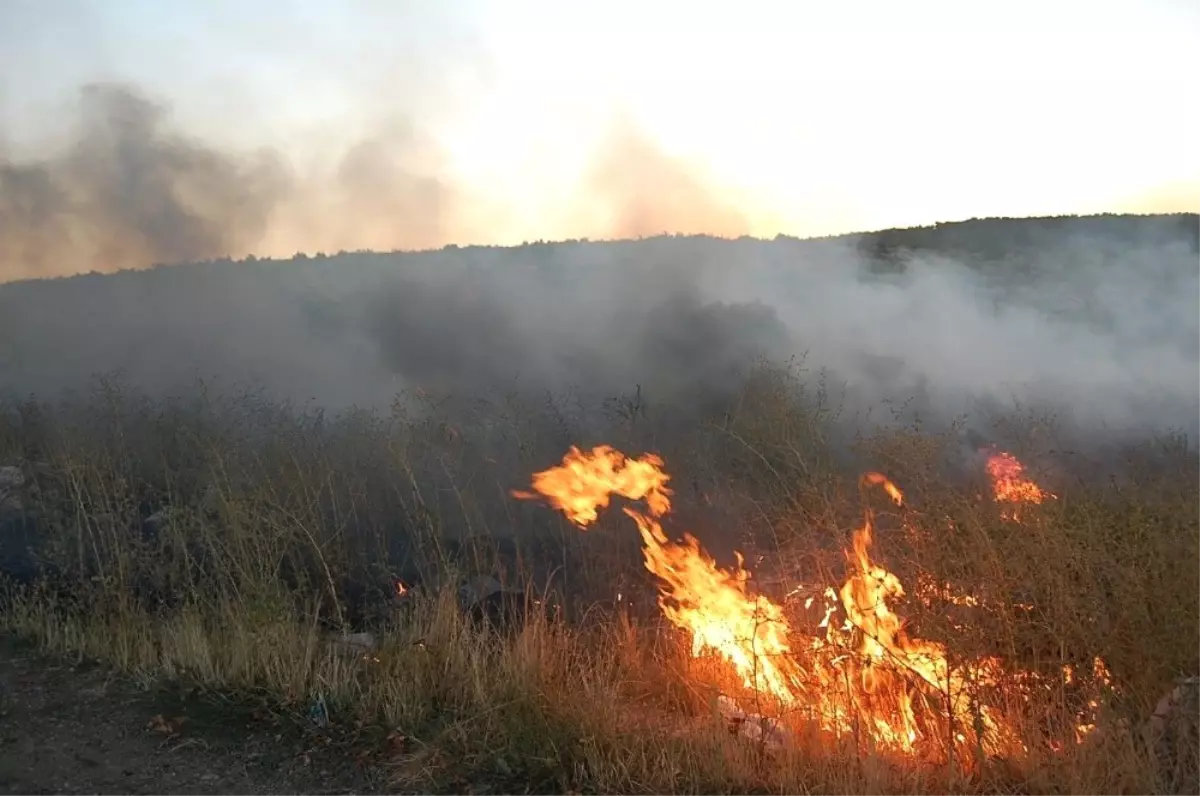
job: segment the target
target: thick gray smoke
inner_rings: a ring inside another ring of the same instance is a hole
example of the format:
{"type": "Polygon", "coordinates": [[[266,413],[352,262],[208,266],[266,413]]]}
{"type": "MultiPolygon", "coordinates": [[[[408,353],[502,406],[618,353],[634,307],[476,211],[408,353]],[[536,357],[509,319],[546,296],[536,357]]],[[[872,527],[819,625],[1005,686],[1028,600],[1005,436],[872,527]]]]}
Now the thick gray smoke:
{"type": "Polygon", "coordinates": [[[813,244],[808,267],[781,279],[784,264],[761,258],[734,273],[713,272],[707,292],[737,300],[768,296],[793,334],[811,350],[815,360],[838,371],[868,403],[883,397],[912,401],[934,416],[967,411],[981,402],[1011,406],[1016,402],[1053,408],[1063,420],[1092,430],[1107,425],[1111,431],[1172,427],[1195,435],[1200,416],[1200,263],[1197,258],[1197,217],[1184,215],[1152,218],[1116,217],[969,223],[909,234],[908,248],[884,255],[891,267],[902,266],[902,272],[872,274],[871,260],[850,264],[838,246],[813,244]]]}
{"type": "MultiPolygon", "coordinates": [[[[939,423],[983,408],[1050,407],[1079,429],[1107,434],[1176,428],[1196,435],[1200,421],[1200,277],[1196,215],[980,221],[813,241],[659,237],[629,242],[540,244],[516,248],[452,247],[416,254],[346,254],[281,261],[232,261],[282,229],[310,250],[433,246],[445,237],[468,240],[462,191],[441,176],[417,129],[398,123],[365,138],[345,152],[325,179],[301,174],[269,153],[229,153],[172,129],[166,108],[124,86],[96,85],[84,90],[70,145],[34,159],[0,159],[0,281],[192,261],[194,265],[0,285],[0,393],[20,396],[86,388],[93,375],[119,373],[133,387],[156,394],[188,392],[200,377],[225,388],[255,386],[274,396],[329,406],[386,405],[400,389],[414,388],[465,397],[570,393],[596,399],[639,390],[649,401],[703,409],[733,396],[754,358],[802,362],[857,413],[890,401],[939,423]]],[[[623,127],[617,127],[584,181],[580,206],[603,209],[615,236],[693,229],[735,235],[743,222],[700,179],[623,127]]]]}
{"type": "Polygon", "coordinates": [[[803,355],[806,368],[828,368],[826,381],[858,411],[890,399],[939,422],[981,407],[1048,406],[1078,428],[1110,434],[1174,428],[1195,435],[1200,418],[1200,276],[1195,216],[986,221],[821,241],[659,237],[636,242],[544,244],[509,249],[473,247],[403,255],[352,254],[288,261],[221,262],[0,286],[0,382],[7,393],[49,395],[65,388],[83,388],[93,373],[119,371],[132,386],[160,393],[186,393],[200,376],[226,386],[257,385],[270,394],[329,406],[384,405],[401,389],[413,388],[468,397],[569,391],[604,397],[641,388],[648,400],[700,406],[732,395],[755,356],[780,361],[803,355]]]}

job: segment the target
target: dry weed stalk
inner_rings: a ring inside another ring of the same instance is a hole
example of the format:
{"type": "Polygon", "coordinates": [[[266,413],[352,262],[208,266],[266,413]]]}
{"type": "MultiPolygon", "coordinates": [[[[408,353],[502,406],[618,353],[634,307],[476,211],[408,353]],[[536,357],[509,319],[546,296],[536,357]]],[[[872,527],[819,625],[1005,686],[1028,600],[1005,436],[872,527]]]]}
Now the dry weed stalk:
{"type": "MultiPolygon", "coordinates": [[[[849,466],[836,431],[837,409],[786,372],[763,370],[729,412],[685,431],[640,396],[635,415],[616,413],[610,441],[626,450],[659,450],[673,466],[682,521],[723,555],[742,549],[757,584],[783,601],[798,623],[820,621],[788,593],[840,583],[846,569],[840,553],[859,515],[858,463],[870,462],[904,487],[908,514],[880,515],[879,553],[906,584],[944,584],[978,596],[979,608],[963,608],[940,586],[903,604],[922,636],[947,642],[952,663],[995,654],[1045,674],[1103,657],[1121,687],[1088,742],[1059,751],[1036,748],[1024,760],[976,759],[972,765],[930,767],[873,753],[859,732],[838,741],[797,732],[790,745],[768,752],[729,734],[712,689],[729,673],[690,656],[689,641],[663,623],[632,532],[617,517],[582,535],[551,512],[511,500],[507,492],[560,458],[564,439],[578,439],[561,407],[506,399],[489,406],[399,402],[391,415],[302,413],[249,396],[154,403],[109,387],[71,404],[9,406],[0,411],[0,464],[21,467],[20,515],[36,537],[39,566],[7,587],[0,622],[56,653],[92,656],[149,677],[185,677],[221,689],[265,689],[299,710],[323,693],[333,720],[383,721],[414,743],[396,756],[397,782],[416,787],[514,783],[551,791],[641,792],[784,791],[1142,792],[1197,787],[1187,760],[1167,780],[1138,728],[1177,679],[1199,671],[1200,499],[1195,455],[1185,447],[1158,452],[1118,484],[1062,479],[1057,495],[1015,524],[984,498],[985,474],[965,472],[954,433],[904,429],[860,434],[849,466]],[[459,606],[458,584],[481,573],[560,604],[560,613],[537,611],[514,633],[472,622],[459,606]],[[370,628],[379,648],[348,656],[329,644],[330,635],[370,628]],[[412,590],[399,604],[393,598],[398,579],[412,590]]],[[[1078,709],[1069,683],[1035,694],[1020,732],[1031,740],[1075,725],[1078,709]]],[[[1021,460],[1036,463],[1053,439],[1012,439],[1021,460]]],[[[1015,679],[1000,685],[1003,698],[1029,700],[1015,679]]],[[[15,527],[11,509],[0,520],[5,534],[15,527]]]]}

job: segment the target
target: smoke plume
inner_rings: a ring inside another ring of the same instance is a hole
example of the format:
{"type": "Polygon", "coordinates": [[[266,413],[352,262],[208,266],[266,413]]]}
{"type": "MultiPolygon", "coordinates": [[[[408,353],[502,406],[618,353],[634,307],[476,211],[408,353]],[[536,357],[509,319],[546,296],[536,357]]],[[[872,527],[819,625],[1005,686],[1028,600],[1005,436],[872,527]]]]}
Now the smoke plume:
{"type": "MultiPolygon", "coordinates": [[[[84,387],[93,374],[116,372],[152,394],[189,391],[198,377],[259,386],[275,395],[332,406],[385,405],[399,389],[414,387],[467,396],[571,392],[599,397],[638,390],[652,401],[714,405],[734,394],[755,357],[779,362],[801,357],[857,412],[893,400],[928,418],[949,419],[982,406],[1054,406],[1082,428],[1128,431],[1172,427],[1195,434],[1200,423],[1200,276],[1195,215],[982,221],[814,241],[657,237],[639,241],[447,248],[411,254],[353,254],[235,262],[254,251],[433,249],[503,217],[448,176],[433,144],[408,120],[384,125],[337,156],[331,169],[300,169],[270,152],[228,152],[174,129],[168,108],[125,86],[99,83],[84,89],[69,146],[33,158],[0,160],[0,278],[9,280],[187,263],[179,267],[0,286],[0,385],[7,394],[51,394],[84,387]]],[[[667,232],[745,233],[746,218],[697,171],[657,149],[629,126],[617,125],[599,149],[564,211],[579,227],[631,238],[667,232]]]]}
{"type": "Polygon", "coordinates": [[[301,172],[270,151],[243,153],[220,149],[175,130],[167,106],[123,85],[95,84],[83,88],[68,147],[25,161],[0,155],[0,281],[120,270],[276,251],[336,251],[342,249],[415,249],[437,247],[465,230],[456,227],[457,190],[429,166],[437,154],[410,124],[390,124],[342,152],[331,172],[301,172]]]}
{"type": "Polygon", "coordinates": [[[0,381],[8,392],[49,394],[83,387],[94,372],[119,372],[137,387],[160,393],[190,391],[197,377],[261,386],[273,395],[331,406],[384,405],[402,388],[493,398],[509,391],[533,395],[566,391],[598,397],[641,391],[648,399],[667,404],[717,402],[734,394],[756,356],[779,362],[800,356],[811,371],[826,369],[825,381],[857,411],[893,400],[933,420],[948,420],[982,406],[1052,407],[1080,427],[1108,433],[1172,428],[1195,434],[1200,410],[1200,323],[1196,218],[1180,216],[970,222],[905,233],[903,247],[879,235],[817,241],[660,237],[631,242],[542,244],[513,248],[451,248],[416,255],[354,254],[287,261],[219,262],[0,287],[0,381]]]}
{"type": "Polygon", "coordinates": [[[196,261],[240,252],[257,243],[265,231],[273,207],[288,189],[288,178],[281,164],[267,153],[238,159],[168,130],[165,109],[127,89],[110,85],[89,85],[81,91],[80,114],[72,146],[54,158],[24,162],[0,158],[0,255],[6,279],[94,271],[103,272],[164,262],[196,261]]]}
{"type": "Polygon", "coordinates": [[[615,125],[603,141],[592,161],[576,199],[581,229],[602,230],[604,237],[633,238],[669,233],[684,234],[706,234],[724,237],[736,237],[750,232],[749,220],[733,204],[722,200],[717,190],[708,184],[698,169],[663,152],[627,122],[615,125]]]}
{"type": "MultiPolygon", "coordinates": [[[[219,147],[177,129],[169,105],[127,85],[103,83],[83,87],[65,145],[22,158],[0,152],[0,281],[123,270],[228,257],[282,256],[364,250],[431,250],[450,243],[494,238],[506,223],[505,211],[457,182],[445,166],[437,145],[412,120],[397,116],[380,122],[343,151],[307,164],[291,163],[272,150],[244,152],[219,147]]],[[[679,232],[734,236],[748,231],[747,219],[708,184],[700,170],[665,153],[628,122],[621,122],[604,136],[563,207],[562,229],[565,237],[624,238],[679,232]]]]}

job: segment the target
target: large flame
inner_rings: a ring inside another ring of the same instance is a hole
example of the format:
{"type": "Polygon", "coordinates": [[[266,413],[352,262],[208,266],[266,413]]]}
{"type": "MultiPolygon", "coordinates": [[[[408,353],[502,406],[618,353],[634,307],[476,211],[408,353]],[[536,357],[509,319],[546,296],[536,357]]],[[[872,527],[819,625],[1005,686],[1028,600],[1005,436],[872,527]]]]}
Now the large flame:
{"type": "MultiPolygon", "coordinates": [[[[780,604],[749,590],[750,576],[739,553],[732,569],[721,569],[690,534],[677,541],[668,538],[659,521],[670,513],[672,493],[662,459],[650,454],[631,460],[610,446],[599,446],[586,453],[573,446],[560,465],[534,475],[532,492],[513,491],[521,499],[544,498],[582,529],[594,522],[613,494],[645,502],[646,510],[628,506],[622,510],[636,523],[642,538],[645,565],[660,581],[659,605],[670,622],[691,634],[693,656],[715,653],[732,665],[744,687],[757,699],[772,697],[779,708],[797,712],[823,730],[865,738],[878,747],[950,755],[958,745],[992,754],[1014,754],[1024,749],[1015,729],[981,699],[985,689],[999,680],[1000,660],[989,657],[952,666],[945,645],[913,637],[889,603],[906,595],[899,578],[870,558],[875,514],[868,508],[847,552],[848,575],[840,590],[826,589],[825,617],[810,634],[796,634],[780,604]],[[839,609],[844,621],[831,621],[839,609]]],[[[872,472],[862,476],[863,487],[880,486],[898,507],[903,505],[903,493],[884,475],[872,472]]]]}
{"type": "Polygon", "coordinates": [[[662,469],[663,461],[652,453],[632,460],[609,446],[597,446],[588,454],[572,446],[559,466],[533,475],[533,493],[514,491],[514,496],[525,499],[543,496],[578,526],[585,527],[598,519],[598,510],[608,505],[611,494],[647,501],[646,513],[628,506],[623,511],[635,521],[643,538],[645,566],[662,581],[659,604],[670,621],[692,633],[694,656],[709,650],[716,650],[734,665],[747,689],[772,694],[785,703],[792,703],[799,681],[787,645],[788,626],[781,607],[764,597],[750,597],[746,585],[751,574],[743,568],[741,556],[732,572],[721,569],[692,536],[686,534],[681,544],[669,540],[657,519],[670,512],[669,475],[662,469]]]}

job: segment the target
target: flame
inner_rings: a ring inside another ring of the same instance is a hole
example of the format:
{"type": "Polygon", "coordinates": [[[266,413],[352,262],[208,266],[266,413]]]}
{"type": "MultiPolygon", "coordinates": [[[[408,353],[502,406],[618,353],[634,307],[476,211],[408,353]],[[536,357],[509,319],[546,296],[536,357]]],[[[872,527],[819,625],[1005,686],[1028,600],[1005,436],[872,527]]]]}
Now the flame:
{"type": "MultiPolygon", "coordinates": [[[[890,609],[889,601],[904,598],[903,585],[895,575],[871,560],[869,552],[873,539],[873,513],[867,510],[863,525],[852,536],[851,573],[839,592],[850,625],[858,630],[862,691],[884,703],[893,718],[890,722],[876,711],[873,716],[878,734],[886,744],[911,751],[920,736],[909,683],[914,676],[944,703],[945,716],[952,721],[956,739],[966,743],[978,728],[989,730],[993,741],[1003,735],[986,707],[972,704],[971,695],[974,686],[994,683],[999,669],[999,661],[988,657],[964,669],[951,669],[945,647],[940,644],[911,637],[903,620],[890,609]]],[[[877,473],[863,475],[864,484],[880,484],[897,505],[903,505],[902,493],[885,477],[877,473]]]]}
{"type": "Polygon", "coordinates": [[[1042,504],[1047,497],[1052,498],[1057,496],[1044,491],[1038,484],[1024,476],[1025,467],[1015,456],[1006,452],[997,452],[990,455],[986,464],[986,469],[992,481],[994,501],[1012,506],[1002,511],[1002,517],[1019,522],[1020,514],[1018,506],[1022,504],[1042,504]]]}
{"type": "Polygon", "coordinates": [[[938,583],[925,573],[918,573],[915,595],[927,608],[932,608],[936,605],[934,601],[968,607],[979,607],[982,603],[976,595],[958,592],[948,583],[938,583]]]}
{"type": "MultiPolygon", "coordinates": [[[[1075,730],[1076,742],[1082,744],[1088,736],[1096,730],[1096,722],[1101,702],[1093,695],[1078,715],[1075,730]]],[[[1093,673],[1094,681],[1103,688],[1110,690],[1114,687],[1111,675],[1103,659],[1096,657],[1093,661],[1093,673]]],[[[1073,678],[1067,671],[1070,667],[1066,666],[1064,670],[1064,678],[1067,683],[1071,682],[1073,678]]]]}
{"type": "MultiPolygon", "coordinates": [[[[1002,728],[986,707],[976,705],[965,695],[973,684],[995,681],[999,663],[990,659],[953,670],[943,645],[913,638],[888,603],[905,595],[900,579],[870,559],[873,514],[868,509],[862,526],[854,531],[847,557],[850,574],[841,589],[826,588],[826,615],[807,639],[794,631],[782,607],[763,595],[749,592],[750,574],[741,555],[731,569],[721,569],[690,533],[678,542],[668,538],[659,520],[671,511],[670,479],[658,456],[647,455],[633,461],[605,444],[585,454],[573,446],[560,465],[534,475],[533,492],[515,491],[514,496],[526,499],[543,497],[581,527],[589,526],[614,494],[647,502],[647,510],[623,508],[642,535],[644,564],[660,581],[659,606],[669,621],[691,634],[692,657],[714,652],[733,666],[743,686],[758,698],[769,695],[780,708],[795,708],[822,730],[867,737],[875,746],[913,751],[921,744],[937,746],[945,736],[937,718],[950,727],[957,742],[978,743],[995,753],[1012,746],[1014,734],[1002,728]],[[925,719],[918,716],[918,706],[932,707],[925,719]],[[840,625],[831,620],[839,610],[845,619],[840,625]]],[[[864,473],[863,486],[880,486],[896,505],[905,504],[901,491],[882,473],[864,473]]]]}
{"type": "Polygon", "coordinates": [[[562,465],[534,475],[532,485],[535,493],[514,491],[512,496],[524,499],[546,498],[551,506],[563,512],[569,520],[582,528],[596,521],[599,509],[608,507],[612,493],[633,500],[645,499],[652,516],[660,517],[669,512],[671,491],[665,487],[671,477],[662,470],[664,461],[653,454],[647,454],[638,459],[628,459],[610,446],[602,445],[585,454],[573,445],[564,457],[562,465]]]}
{"type": "Polygon", "coordinates": [[[693,536],[686,535],[681,543],[670,541],[656,518],[669,514],[671,490],[667,487],[670,477],[663,469],[663,460],[651,453],[634,460],[604,444],[586,454],[572,446],[559,466],[533,475],[533,493],[514,491],[513,496],[527,500],[542,496],[581,528],[597,520],[599,509],[607,506],[613,493],[633,500],[646,499],[647,513],[626,506],[625,513],[635,521],[643,539],[645,566],[662,581],[659,603],[664,615],[677,626],[691,631],[695,657],[709,650],[717,651],[734,665],[745,686],[757,692],[772,694],[785,703],[792,703],[798,675],[786,654],[790,651],[787,641],[788,626],[781,607],[764,597],[750,597],[746,585],[751,573],[744,569],[740,553],[734,570],[721,570],[693,536]]]}
{"type": "MultiPolygon", "coordinates": [[[[796,632],[781,606],[765,596],[752,593],[741,553],[732,568],[721,569],[693,536],[685,533],[679,542],[667,537],[660,521],[670,513],[672,493],[662,459],[650,453],[634,460],[604,444],[586,453],[572,446],[560,465],[533,475],[532,492],[512,491],[517,499],[544,499],[582,529],[594,522],[613,494],[645,502],[646,510],[630,506],[622,508],[640,530],[645,567],[659,579],[659,606],[669,622],[690,633],[694,658],[714,653],[732,665],[742,686],[758,698],[771,696],[780,710],[788,707],[827,732],[864,735],[875,747],[954,754],[949,745],[980,749],[989,754],[1019,754],[1025,749],[1014,727],[980,699],[984,690],[999,683],[1002,662],[992,656],[952,667],[945,645],[911,636],[906,623],[888,604],[906,595],[898,577],[871,559],[875,513],[866,508],[862,525],[853,532],[847,556],[847,578],[839,589],[825,588],[825,616],[809,634],[796,632]],[[844,618],[840,623],[831,620],[840,611],[844,618]]],[[[862,476],[862,487],[880,486],[897,506],[904,506],[903,492],[884,475],[870,471],[862,476]]],[[[949,593],[930,581],[922,591],[949,593]]],[[[803,603],[810,609],[817,598],[810,595],[803,603]]]]}

